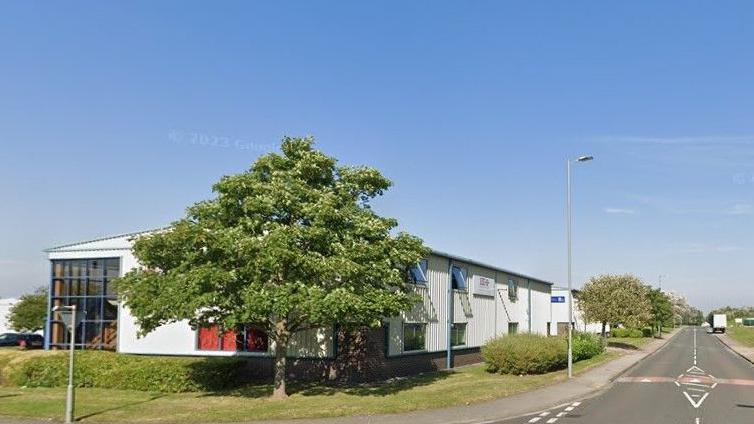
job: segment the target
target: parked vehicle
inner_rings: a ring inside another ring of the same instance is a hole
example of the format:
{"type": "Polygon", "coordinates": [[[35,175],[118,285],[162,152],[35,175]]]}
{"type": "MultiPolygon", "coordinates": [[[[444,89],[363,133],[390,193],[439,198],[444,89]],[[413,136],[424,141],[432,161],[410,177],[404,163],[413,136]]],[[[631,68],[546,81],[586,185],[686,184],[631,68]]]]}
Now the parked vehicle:
{"type": "Polygon", "coordinates": [[[727,325],[727,314],[714,314],[712,318],[712,332],[718,332],[725,333],[727,325]]]}
{"type": "Polygon", "coordinates": [[[0,347],[18,346],[28,348],[42,348],[44,345],[44,337],[38,334],[30,333],[4,333],[0,335],[0,347]]]}

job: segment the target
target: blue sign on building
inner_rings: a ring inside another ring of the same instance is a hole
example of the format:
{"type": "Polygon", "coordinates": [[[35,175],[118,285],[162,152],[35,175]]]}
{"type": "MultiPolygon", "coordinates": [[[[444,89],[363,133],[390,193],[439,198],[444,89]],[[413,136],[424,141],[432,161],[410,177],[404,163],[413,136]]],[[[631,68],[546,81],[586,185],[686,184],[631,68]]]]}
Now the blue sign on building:
{"type": "Polygon", "coordinates": [[[554,303],[565,303],[565,296],[551,296],[551,302],[554,303]]]}

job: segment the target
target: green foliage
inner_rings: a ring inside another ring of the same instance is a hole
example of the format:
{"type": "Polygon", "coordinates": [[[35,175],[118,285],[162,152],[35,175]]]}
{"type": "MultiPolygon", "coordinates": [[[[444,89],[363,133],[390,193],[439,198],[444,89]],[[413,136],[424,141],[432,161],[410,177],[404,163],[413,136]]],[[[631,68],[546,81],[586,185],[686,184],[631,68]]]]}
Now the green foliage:
{"type": "Polygon", "coordinates": [[[647,288],[639,278],[630,274],[617,275],[605,274],[590,279],[579,293],[579,306],[583,312],[586,321],[604,323],[621,323],[629,327],[641,327],[651,319],[651,307],[647,292],[647,288]]]}
{"type": "Polygon", "coordinates": [[[641,338],[645,336],[642,330],[634,328],[613,328],[611,331],[611,336],[619,338],[641,338]]]}
{"type": "Polygon", "coordinates": [[[548,337],[532,334],[513,334],[492,339],[481,348],[482,356],[487,365],[488,371],[503,374],[541,374],[562,368],[567,365],[567,346],[564,339],[560,337],[548,337]]]}
{"type": "Polygon", "coordinates": [[[604,352],[606,346],[605,339],[596,335],[588,333],[577,332],[572,334],[573,346],[572,350],[573,354],[573,361],[576,362],[583,360],[589,359],[604,352]]]}
{"type": "Polygon", "coordinates": [[[35,290],[33,293],[22,295],[18,302],[12,306],[9,312],[8,319],[11,328],[17,331],[26,332],[34,332],[44,329],[47,315],[48,301],[48,292],[46,288],[42,287],[35,290]]]}
{"type": "Polygon", "coordinates": [[[732,326],[735,322],[735,318],[750,318],[754,317],[754,307],[736,307],[726,306],[721,308],[718,308],[710,312],[707,316],[707,322],[712,323],[712,316],[715,314],[726,314],[729,326],[732,326]]]}
{"type": "MultiPolygon", "coordinates": [[[[654,289],[650,287],[647,287],[647,296],[649,300],[651,309],[651,324],[659,331],[661,330],[663,323],[664,323],[673,318],[673,305],[670,298],[663,292],[659,289],[654,289]]],[[[650,328],[650,335],[644,337],[648,337],[652,336],[650,328]]]]}
{"type": "Polygon", "coordinates": [[[651,327],[645,327],[641,329],[642,335],[642,337],[654,337],[654,329],[651,327]]]}
{"type": "MultiPolygon", "coordinates": [[[[82,387],[120,389],[162,392],[189,392],[228,389],[242,385],[239,377],[244,364],[243,359],[225,358],[187,358],[134,356],[98,351],[81,351],[76,353],[75,364],[75,386],[82,387]]],[[[30,358],[11,373],[11,381],[18,386],[35,387],[63,387],[67,386],[68,354],[57,354],[30,358]]]]}
{"type": "Polygon", "coordinates": [[[129,272],[118,283],[118,290],[144,334],[166,323],[187,320],[195,327],[216,323],[225,328],[234,328],[243,324],[255,324],[264,328],[276,345],[276,395],[284,394],[285,354],[290,335],[299,330],[336,324],[347,327],[379,324],[381,319],[411,308],[420,299],[408,289],[408,269],[427,254],[421,240],[406,233],[393,234],[397,220],[376,215],[368,202],[386,191],[392,184],[374,168],[337,166],[337,160],[314,149],[312,138],[283,138],[280,154],[268,154],[259,158],[247,172],[224,177],[212,187],[217,196],[188,208],[187,216],[162,231],[138,238],[133,250],[143,267],[129,272]]]}

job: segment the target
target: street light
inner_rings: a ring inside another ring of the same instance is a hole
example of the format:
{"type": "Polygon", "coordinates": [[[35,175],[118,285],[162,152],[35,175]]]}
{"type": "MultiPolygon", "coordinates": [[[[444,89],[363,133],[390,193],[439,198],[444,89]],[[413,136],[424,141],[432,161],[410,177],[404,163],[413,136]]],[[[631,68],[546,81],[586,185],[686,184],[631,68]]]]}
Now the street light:
{"type": "Polygon", "coordinates": [[[572,267],[572,223],[571,188],[572,184],[571,179],[571,164],[577,162],[585,162],[593,160],[593,156],[581,156],[574,160],[567,159],[567,197],[566,201],[567,217],[567,233],[568,287],[569,310],[568,337],[568,378],[573,378],[573,353],[572,349],[573,311],[572,267]]]}
{"type": "Polygon", "coordinates": [[[70,342],[69,365],[68,381],[66,402],[65,423],[70,424],[73,422],[74,401],[74,389],[73,385],[74,381],[74,357],[76,334],[76,328],[82,319],[77,319],[77,309],[75,304],[68,306],[56,306],[51,310],[54,312],[60,312],[67,327],[70,333],[70,342]]]}

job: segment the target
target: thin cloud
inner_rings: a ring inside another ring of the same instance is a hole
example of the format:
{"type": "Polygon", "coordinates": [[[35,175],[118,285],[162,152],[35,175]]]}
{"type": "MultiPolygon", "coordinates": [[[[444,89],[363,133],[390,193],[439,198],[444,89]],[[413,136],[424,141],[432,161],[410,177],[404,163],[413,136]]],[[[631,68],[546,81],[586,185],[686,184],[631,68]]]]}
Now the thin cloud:
{"type": "Polygon", "coordinates": [[[740,203],[736,204],[724,212],[725,214],[730,215],[749,215],[754,213],[754,207],[750,204],[740,203]]]}
{"type": "Polygon", "coordinates": [[[603,209],[603,211],[608,214],[627,215],[632,215],[636,213],[637,212],[633,209],[619,208],[607,207],[603,209]]]}

